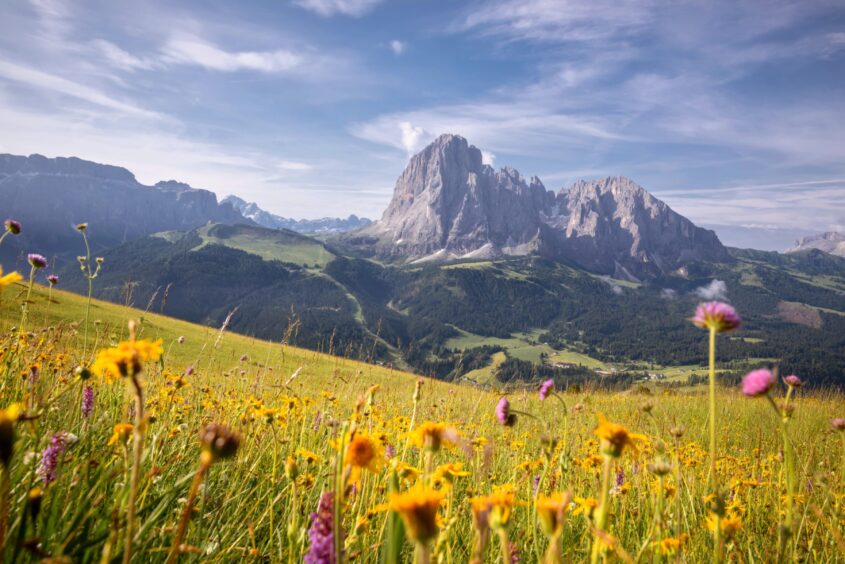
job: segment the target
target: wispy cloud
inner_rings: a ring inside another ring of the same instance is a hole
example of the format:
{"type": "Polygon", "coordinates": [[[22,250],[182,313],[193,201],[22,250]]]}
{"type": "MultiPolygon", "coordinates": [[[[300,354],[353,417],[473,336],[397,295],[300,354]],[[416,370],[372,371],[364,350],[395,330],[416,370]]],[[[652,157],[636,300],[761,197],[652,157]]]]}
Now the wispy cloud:
{"type": "Polygon", "coordinates": [[[392,40],[389,45],[391,50],[396,56],[400,56],[406,51],[407,47],[407,43],[399,40],[392,40]]]}
{"type": "Polygon", "coordinates": [[[247,70],[271,73],[288,72],[302,64],[304,58],[293,52],[281,49],[272,51],[227,51],[209,42],[194,36],[178,36],[170,39],[162,48],[163,60],[168,63],[196,65],[211,70],[229,72],[247,70]]]}
{"type": "Polygon", "coordinates": [[[294,4],[325,17],[329,17],[337,14],[355,17],[360,17],[371,11],[375,6],[382,2],[382,0],[294,0],[294,4]]]}

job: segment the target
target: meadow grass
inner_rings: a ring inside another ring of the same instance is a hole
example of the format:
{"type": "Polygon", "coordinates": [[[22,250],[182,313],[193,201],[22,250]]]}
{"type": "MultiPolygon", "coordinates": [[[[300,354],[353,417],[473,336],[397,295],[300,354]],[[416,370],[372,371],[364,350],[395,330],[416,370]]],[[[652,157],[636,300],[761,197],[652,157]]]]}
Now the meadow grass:
{"type": "MultiPolygon", "coordinates": [[[[704,393],[617,394],[588,391],[540,398],[532,386],[508,392],[513,426],[502,425],[494,412],[500,394],[434,381],[380,367],[242,336],[94,300],[88,344],[83,347],[85,298],[35,287],[28,303],[26,334],[17,332],[25,286],[19,283],[0,294],[1,409],[18,402],[22,413],[14,420],[10,456],[2,476],[8,485],[4,561],[31,561],[49,557],[85,562],[121,560],[130,541],[132,561],[246,561],[299,562],[311,550],[310,562],[333,561],[314,556],[317,543],[354,562],[435,561],[450,563],[500,561],[518,556],[523,561],[583,561],[592,558],[641,562],[712,560],[714,552],[707,522],[712,503],[708,481],[708,403],[704,393]],[[114,426],[136,421],[135,393],[127,378],[82,377],[98,351],[127,342],[129,319],[139,320],[135,339],[162,339],[162,359],[145,361],[138,376],[145,394],[140,465],[134,463],[132,437],[114,426]],[[225,460],[199,441],[199,430],[212,423],[228,425],[240,438],[236,454],[225,460]],[[637,435],[618,457],[605,455],[607,444],[594,434],[600,414],[637,435]],[[595,514],[603,496],[603,471],[610,479],[604,523],[597,533],[595,514]],[[323,496],[321,515],[334,530],[327,542],[311,524],[323,496]],[[94,391],[93,412],[84,418],[81,403],[85,385],[94,391]],[[135,469],[137,473],[133,527],[126,526],[135,469]],[[55,479],[44,479],[44,466],[55,458],[55,479]],[[426,507],[438,515],[431,524],[426,507]]],[[[787,486],[780,421],[766,400],[745,398],[736,390],[717,390],[718,473],[725,490],[719,558],[736,562],[845,561],[845,433],[831,427],[831,419],[843,416],[843,397],[833,393],[797,390],[787,433],[795,458],[794,518],[785,548],[779,546],[787,486]]],[[[0,439],[4,439],[11,409],[0,422],[0,439]]]]}

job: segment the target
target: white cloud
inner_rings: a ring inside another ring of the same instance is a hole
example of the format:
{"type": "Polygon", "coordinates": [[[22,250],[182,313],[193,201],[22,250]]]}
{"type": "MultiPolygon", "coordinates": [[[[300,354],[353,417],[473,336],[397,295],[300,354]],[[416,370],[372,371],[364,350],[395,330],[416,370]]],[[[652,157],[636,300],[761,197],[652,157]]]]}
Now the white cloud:
{"type": "Polygon", "coordinates": [[[677,292],[673,289],[665,288],[661,290],[660,294],[661,298],[668,300],[672,300],[676,298],[677,296],[677,292]]]}
{"type": "Polygon", "coordinates": [[[714,278],[709,284],[698,288],[695,291],[696,296],[704,300],[727,300],[727,286],[725,282],[714,278]]]}
{"type": "Polygon", "coordinates": [[[291,71],[299,66],[302,62],[302,58],[299,54],[286,50],[281,49],[272,51],[248,51],[232,52],[224,50],[202,39],[192,36],[177,36],[171,38],[162,48],[163,60],[170,63],[198,65],[210,70],[229,72],[243,70],[250,70],[267,73],[275,73],[291,71]]]}
{"type": "Polygon", "coordinates": [[[408,121],[403,121],[398,123],[398,127],[401,133],[400,144],[410,156],[417,152],[423,145],[425,141],[431,138],[431,134],[421,127],[414,126],[408,121]]]}
{"type": "Polygon", "coordinates": [[[371,11],[378,4],[383,0],[294,0],[294,4],[325,17],[329,17],[338,14],[355,17],[359,17],[371,11]]]}
{"type": "Polygon", "coordinates": [[[485,150],[481,150],[482,156],[482,163],[487,165],[494,166],[495,164],[496,155],[489,151],[485,150]]]}
{"type": "Polygon", "coordinates": [[[407,47],[407,43],[403,42],[399,40],[392,40],[389,45],[394,54],[398,56],[402,55],[406,51],[407,47]]]}
{"type": "Polygon", "coordinates": [[[28,67],[21,66],[0,58],[0,78],[17,82],[37,89],[50,91],[82,100],[88,103],[133,115],[150,118],[163,119],[163,115],[142,108],[132,103],[119,100],[97,89],[28,67]]]}
{"type": "Polygon", "coordinates": [[[96,49],[114,66],[121,69],[129,71],[142,70],[149,70],[154,68],[159,65],[155,60],[139,57],[132,54],[111,42],[101,39],[97,39],[92,42],[92,46],[96,49]]]}

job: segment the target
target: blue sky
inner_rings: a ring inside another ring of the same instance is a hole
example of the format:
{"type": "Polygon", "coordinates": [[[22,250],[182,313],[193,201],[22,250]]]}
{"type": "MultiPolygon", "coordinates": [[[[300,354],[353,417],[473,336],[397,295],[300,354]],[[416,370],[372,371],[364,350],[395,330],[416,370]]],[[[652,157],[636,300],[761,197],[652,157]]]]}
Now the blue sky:
{"type": "Polygon", "coordinates": [[[0,23],[0,152],[79,157],[128,167],[145,184],[173,178],[226,195],[232,192],[282,216],[302,218],[354,214],[379,217],[409,156],[440,133],[459,133],[481,149],[495,166],[511,165],[556,190],[578,179],[626,174],[698,224],[714,227],[726,243],[782,249],[795,235],[845,227],[845,8],[839,0],[756,1],[492,0],[462,2],[429,0],[281,0],[228,2],[11,0],[4,3],[0,23]]]}

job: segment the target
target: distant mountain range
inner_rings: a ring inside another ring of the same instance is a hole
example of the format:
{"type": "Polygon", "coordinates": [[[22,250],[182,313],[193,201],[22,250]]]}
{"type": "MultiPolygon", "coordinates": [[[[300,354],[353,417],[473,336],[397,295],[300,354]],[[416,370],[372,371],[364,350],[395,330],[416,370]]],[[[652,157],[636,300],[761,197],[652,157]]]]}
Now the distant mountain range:
{"type": "Polygon", "coordinates": [[[833,231],[817,235],[804,237],[795,242],[794,246],[786,250],[787,253],[793,253],[803,251],[810,249],[815,249],[841,257],[845,257],[845,234],[833,231]]]}
{"type": "Polygon", "coordinates": [[[353,247],[381,258],[397,258],[418,263],[431,260],[486,259],[507,256],[538,255],[571,262],[593,271],[625,279],[636,280],[668,274],[691,261],[726,261],[731,259],[714,232],[696,226],[632,181],[623,177],[610,177],[595,181],[581,181],[556,193],[547,190],[538,177],[527,179],[511,167],[497,170],[482,163],[481,151],[458,135],[443,135],[414,157],[397,181],[392,200],[380,221],[342,238],[353,247]]]}
{"type": "Polygon", "coordinates": [[[355,230],[370,225],[372,220],[365,218],[360,218],[353,214],[345,218],[333,218],[327,217],[311,220],[306,219],[298,220],[279,216],[265,211],[253,202],[248,202],[234,195],[229,195],[220,202],[231,205],[245,217],[264,227],[274,229],[286,229],[302,233],[337,233],[355,230]]]}
{"type": "Polygon", "coordinates": [[[695,375],[706,352],[701,333],[686,320],[698,301],[727,298],[743,313],[744,327],[736,337],[723,339],[719,353],[735,361],[727,367],[736,373],[774,358],[787,370],[821,382],[845,385],[845,260],[827,252],[840,241],[838,234],[805,240],[788,254],[725,248],[713,232],[699,228],[626,177],[579,182],[556,193],[509,167],[497,171],[481,163],[481,152],[460,136],[446,135],[412,158],[397,182],[392,201],[379,221],[345,233],[341,231],[368,220],[317,220],[286,225],[319,234],[319,239],[284,227],[286,221],[236,197],[218,202],[214,194],[172,180],[145,187],[124,169],[73,159],[0,156],[0,217],[16,217],[25,225],[22,236],[7,238],[0,250],[5,268],[20,265],[27,250],[71,259],[57,268],[63,288],[84,292],[87,284],[72,259],[82,248],[73,224],[86,220],[97,252],[107,259],[94,287],[97,297],[163,311],[173,316],[217,326],[236,308],[230,327],[234,331],[395,365],[443,378],[489,382],[554,377],[570,382],[593,381],[599,368],[605,383],[629,382],[645,373],[683,366],[684,379],[695,375]]]}

